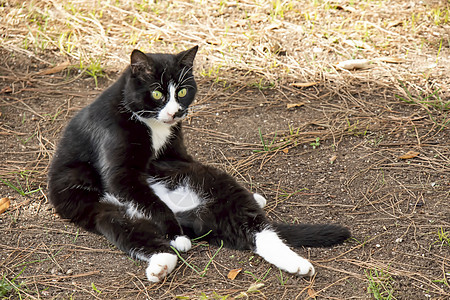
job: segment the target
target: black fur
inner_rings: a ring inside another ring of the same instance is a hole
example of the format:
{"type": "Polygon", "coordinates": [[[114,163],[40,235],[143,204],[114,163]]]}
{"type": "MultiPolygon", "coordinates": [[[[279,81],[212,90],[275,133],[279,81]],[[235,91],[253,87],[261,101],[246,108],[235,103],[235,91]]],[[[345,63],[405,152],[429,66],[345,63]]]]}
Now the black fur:
{"type": "Polygon", "coordinates": [[[154,119],[167,101],[155,101],[150,94],[157,86],[164,96],[168,94],[168,82],[178,82],[182,77],[188,90],[187,96],[179,99],[180,109],[175,115],[181,117],[185,115],[196,94],[196,84],[191,71],[197,47],[177,54],[144,54],[136,49],[131,56],[131,64],[114,84],[107,89],[92,103],[79,112],[70,122],[65,130],[51,164],[49,175],[49,198],[59,215],[89,230],[103,235],[120,249],[131,255],[137,249],[144,255],[171,251],[169,241],[184,234],[192,238],[211,232],[203,238],[216,245],[223,241],[226,247],[237,249],[255,249],[255,233],[271,227],[292,246],[329,246],[341,243],[349,237],[350,233],[347,229],[337,225],[299,225],[271,224],[251,193],[241,186],[230,176],[218,170],[195,161],[187,152],[183,142],[181,121],[171,127],[172,134],[162,151],[156,154],[152,146],[151,129],[135,116],[154,119]],[[162,180],[174,189],[185,180],[206,200],[198,208],[175,214],[155,194],[147,182],[148,177],[158,180],[162,180]],[[101,201],[106,193],[112,194],[126,203],[131,203],[150,218],[131,218],[126,216],[126,207],[101,201]]]}

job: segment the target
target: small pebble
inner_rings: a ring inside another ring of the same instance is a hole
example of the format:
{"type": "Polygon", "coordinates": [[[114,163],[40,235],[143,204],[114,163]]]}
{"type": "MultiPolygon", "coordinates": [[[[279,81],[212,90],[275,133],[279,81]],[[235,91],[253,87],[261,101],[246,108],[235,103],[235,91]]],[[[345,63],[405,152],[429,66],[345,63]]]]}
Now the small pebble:
{"type": "Polygon", "coordinates": [[[380,244],[376,244],[376,247],[379,248],[382,246],[380,244]]]}
{"type": "Polygon", "coordinates": [[[72,269],[68,269],[66,272],[66,275],[70,275],[73,274],[73,270],[72,269]]]}
{"type": "Polygon", "coordinates": [[[402,238],[398,238],[394,241],[397,243],[399,243],[403,242],[403,239],[402,238]]]}

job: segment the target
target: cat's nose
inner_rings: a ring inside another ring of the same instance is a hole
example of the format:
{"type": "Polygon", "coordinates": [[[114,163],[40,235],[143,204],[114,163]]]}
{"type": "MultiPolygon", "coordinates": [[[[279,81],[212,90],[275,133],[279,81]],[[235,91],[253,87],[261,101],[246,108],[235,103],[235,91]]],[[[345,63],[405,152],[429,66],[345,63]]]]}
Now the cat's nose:
{"type": "Polygon", "coordinates": [[[167,112],[167,114],[169,117],[173,119],[175,114],[176,113],[171,113],[167,112]]]}

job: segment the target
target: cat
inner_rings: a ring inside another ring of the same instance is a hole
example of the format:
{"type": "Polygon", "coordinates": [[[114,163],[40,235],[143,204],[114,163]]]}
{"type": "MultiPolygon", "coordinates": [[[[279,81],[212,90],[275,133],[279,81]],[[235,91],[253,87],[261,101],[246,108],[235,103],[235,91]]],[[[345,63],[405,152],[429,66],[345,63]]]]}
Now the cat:
{"type": "Polygon", "coordinates": [[[175,54],[149,53],[133,50],[130,63],[121,76],[94,101],[76,114],[66,126],[50,165],[48,177],[49,200],[59,215],[90,231],[103,235],[118,248],[134,258],[147,262],[146,275],[150,282],[160,282],[176,267],[178,257],[173,248],[183,253],[191,248],[191,239],[201,236],[211,244],[224,246],[232,249],[251,250],[280,269],[301,276],[312,276],[316,272],[311,263],[294,252],[290,247],[326,247],[341,243],[350,237],[350,231],[343,226],[331,224],[276,224],[269,221],[263,210],[267,200],[262,196],[249,191],[237,183],[233,177],[215,168],[202,164],[191,157],[184,146],[181,121],[187,116],[189,106],[195,98],[197,87],[193,73],[193,66],[198,46],[175,54]]]}

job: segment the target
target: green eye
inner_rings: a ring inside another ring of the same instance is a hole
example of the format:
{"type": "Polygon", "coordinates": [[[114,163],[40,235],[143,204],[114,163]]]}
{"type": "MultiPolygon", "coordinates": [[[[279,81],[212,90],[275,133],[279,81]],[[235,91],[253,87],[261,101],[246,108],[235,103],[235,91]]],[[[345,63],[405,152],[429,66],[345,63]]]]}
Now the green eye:
{"type": "Polygon", "coordinates": [[[178,91],[178,95],[180,98],[185,97],[187,93],[187,89],[185,88],[182,89],[178,91]]]}
{"type": "Polygon", "coordinates": [[[159,91],[156,90],[152,92],[152,97],[156,100],[160,100],[162,97],[162,93],[159,91]]]}

